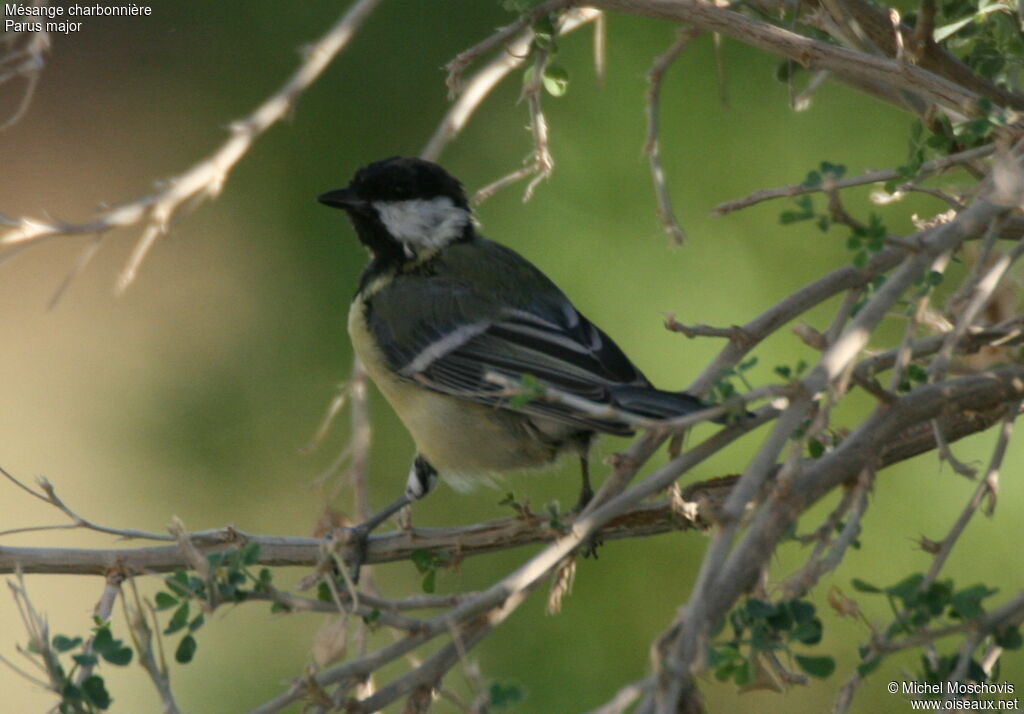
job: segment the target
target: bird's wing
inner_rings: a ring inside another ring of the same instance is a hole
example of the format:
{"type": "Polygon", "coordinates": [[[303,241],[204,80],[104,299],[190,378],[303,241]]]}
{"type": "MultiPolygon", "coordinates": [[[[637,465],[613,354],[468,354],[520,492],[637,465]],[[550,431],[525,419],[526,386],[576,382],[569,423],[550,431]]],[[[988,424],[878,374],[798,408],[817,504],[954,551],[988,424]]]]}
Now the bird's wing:
{"type": "MultiPolygon", "coordinates": [[[[528,375],[540,383],[599,404],[613,405],[612,390],[617,387],[651,387],[648,381],[606,334],[589,322],[547,278],[517,255],[494,244],[485,245],[488,269],[499,271],[501,278],[480,284],[482,276],[469,265],[449,264],[431,274],[399,276],[390,287],[369,299],[366,318],[391,366],[397,373],[432,390],[495,406],[510,406],[509,388],[486,379],[489,372],[519,381],[528,375]]],[[[585,415],[564,404],[537,398],[514,408],[584,429],[621,434],[631,433],[630,427],[616,420],[585,415]]]]}

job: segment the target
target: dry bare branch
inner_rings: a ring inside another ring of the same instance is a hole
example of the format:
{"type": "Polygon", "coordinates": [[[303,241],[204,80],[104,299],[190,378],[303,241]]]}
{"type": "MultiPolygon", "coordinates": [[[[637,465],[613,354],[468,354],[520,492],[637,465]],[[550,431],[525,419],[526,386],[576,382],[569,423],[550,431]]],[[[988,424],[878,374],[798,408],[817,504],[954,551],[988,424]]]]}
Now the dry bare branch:
{"type": "Polygon", "coordinates": [[[916,66],[822,42],[761,21],[749,18],[731,9],[695,0],[592,0],[589,5],[596,8],[684,23],[705,31],[716,32],[767,52],[791,59],[810,69],[829,71],[838,79],[861,89],[865,83],[876,83],[915,94],[927,101],[965,116],[972,116],[977,110],[977,102],[981,95],[941,76],[916,66]]]}
{"type": "Polygon", "coordinates": [[[700,35],[701,31],[684,28],[677,31],[677,38],[665,52],[657,57],[647,75],[649,86],[647,96],[646,112],[648,123],[647,135],[644,150],[648,156],[658,207],[658,215],[663,227],[673,244],[682,245],[685,241],[685,232],[676,217],[666,183],[660,155],[660,141],[659,120],[661,91],[665,75],[678,56],[694,39],[700,35]]]}
{"type": "Polygon", "coordinates": [[[111,230],[138,225],[142,227],[142,232],[118,281],[118,290],[123,291],[133,282],[142,263],[157,240],[168,232],[172,223],[182,212],[219,195],[231,171],[265,131],[288,115],[302,94],[320,75],[379,4],[382,0],[357,0],[334,26],[317,41],[305,49],[302,63],[285,84],[246,117],[231,124],[229,139],[212,154],[181,175],[164,181],[156,192],[127,203],[101,211],[95,220],[84,223],[69,223],[23,217],[17,219],[0,216],[1,222],[13,227],[0,235],[0,247],[20,246],[62,236],[89,234],[102,235],[111,230]]]}

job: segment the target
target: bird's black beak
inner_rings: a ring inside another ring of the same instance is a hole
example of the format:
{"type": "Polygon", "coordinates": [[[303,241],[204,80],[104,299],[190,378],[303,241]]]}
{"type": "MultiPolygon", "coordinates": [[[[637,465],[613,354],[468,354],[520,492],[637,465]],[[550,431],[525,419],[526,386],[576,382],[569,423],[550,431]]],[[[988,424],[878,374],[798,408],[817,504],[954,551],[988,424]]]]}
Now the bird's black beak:
{"type": "Polygon", "coordinates": [[[369,207],[369,203],[357,196],[354,190],[350,187],[346,187],[323,193],[316,198],[319,202],[328,206],[356,212],[364,211],[369,207]]]}

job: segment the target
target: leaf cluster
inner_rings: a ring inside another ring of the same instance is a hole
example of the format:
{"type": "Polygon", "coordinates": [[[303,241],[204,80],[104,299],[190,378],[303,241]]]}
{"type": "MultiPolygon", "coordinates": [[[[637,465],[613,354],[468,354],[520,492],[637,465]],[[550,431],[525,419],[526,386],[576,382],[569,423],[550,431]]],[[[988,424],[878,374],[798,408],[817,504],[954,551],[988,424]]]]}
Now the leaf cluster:
{"type": "Polygon", "coordinates": [[[823,630],[822,622],[816,615],[815,604],[804,600],[793,600],[773,603],[755,598],[749,598],[729,614],[728,621],[732,631],[732,638],[714,640],[708,654],[709,667],[720,682],[730,680],[740,687],[753,684],[759,666],[758,661],[764,654],[780,652],[790,655],[800,669],[812,676],[822,678],[830,676],[835,668],[835,660],[829,656],[812,656],[793,652],[791,648],[796,645],[816,645],[821,641],[823,630]]]}

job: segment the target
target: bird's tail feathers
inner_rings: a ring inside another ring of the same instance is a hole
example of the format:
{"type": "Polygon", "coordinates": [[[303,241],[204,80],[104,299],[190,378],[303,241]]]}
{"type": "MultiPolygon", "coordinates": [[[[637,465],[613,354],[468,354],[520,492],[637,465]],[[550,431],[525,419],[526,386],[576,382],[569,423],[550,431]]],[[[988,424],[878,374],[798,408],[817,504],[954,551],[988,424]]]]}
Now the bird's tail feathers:
{"type": "Polygon", "coordinates": [[[654,419],[671,419],[714,406],[687,392],[671,392],[658,390],[653,388],[621,386],[613,389],[611,395],[616,407],[639,416],[654,419]]]}

